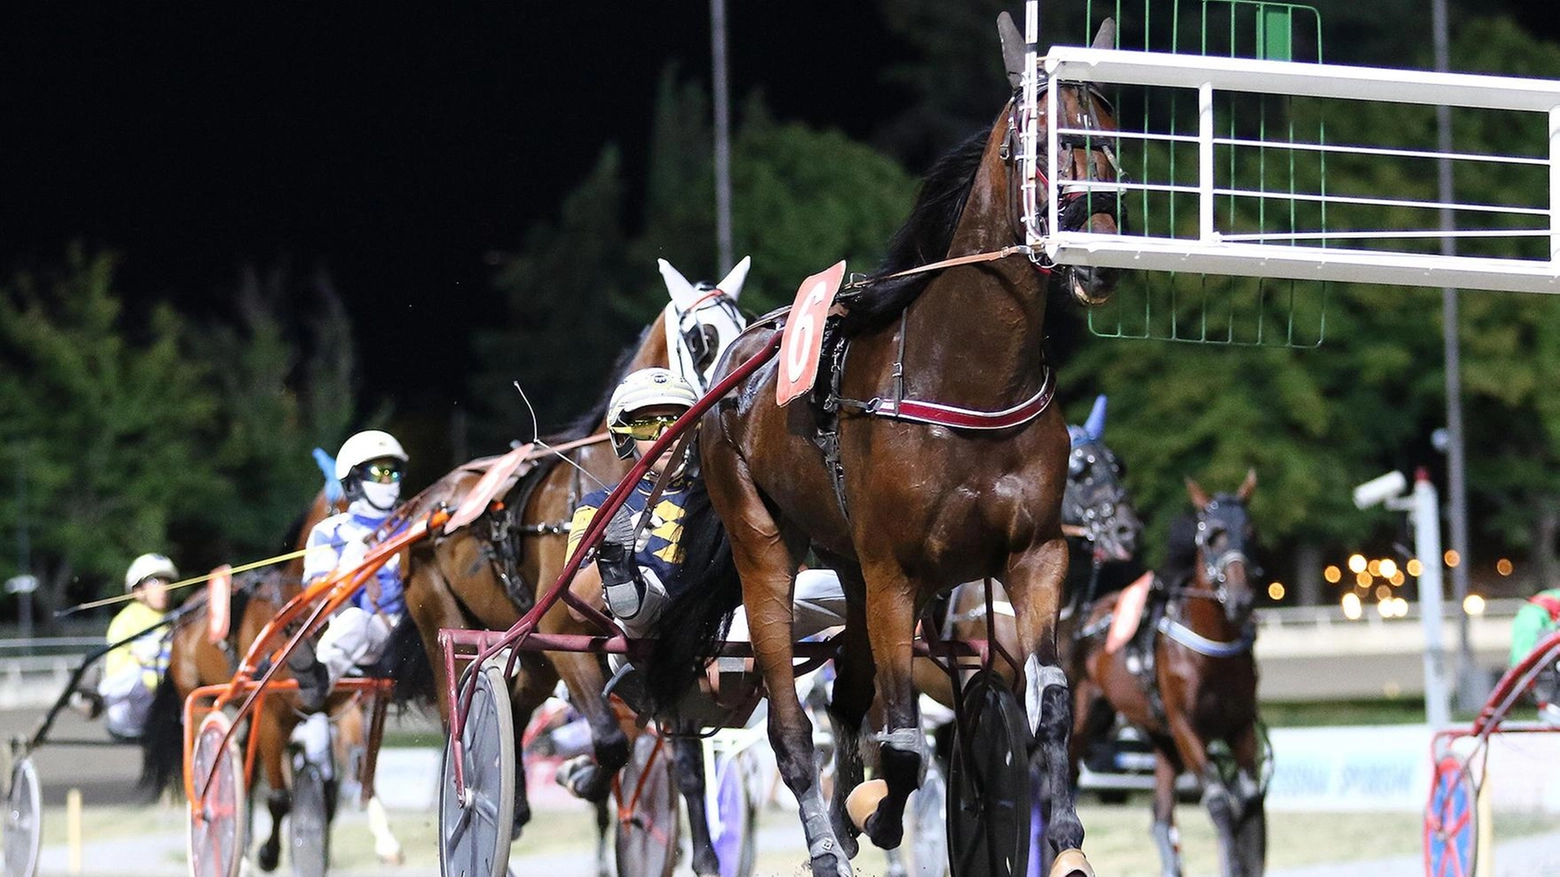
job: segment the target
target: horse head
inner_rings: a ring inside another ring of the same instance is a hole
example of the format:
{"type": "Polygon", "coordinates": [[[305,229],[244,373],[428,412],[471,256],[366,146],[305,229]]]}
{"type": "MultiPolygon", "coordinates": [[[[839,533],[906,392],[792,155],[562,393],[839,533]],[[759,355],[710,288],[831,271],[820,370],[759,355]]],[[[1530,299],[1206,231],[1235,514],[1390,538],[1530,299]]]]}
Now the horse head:
{"type": "MultiPolygon", "coordinates": [[[[1115,132],[1119,129],[1111,102],[1093,86],[1085,83],[1061,83],[1056,96],[1059,133],[1052,165],[1057,169],[1056,179],[1047,180],[1045,156],[1035,162],[1033,188],[1037,195],[1031,204],[1022,195],[1023,179],[1015,187],[1021,217],[1043,237],[1055,231],[1079,231],[1115,235],[1125,226],[1125,213],[1119,190],[1111,186],[1123,176],[1118,162],[1115,132]],[[1058,228],[1050,230],[1045,192],[1051,186],[1057,187],[1059,200],[1058,228]]],[[[1009,140],[1005,153],[1009,163],[1018,164],[1027,112],[1022,93],[1026,42],[1005,11],[999,15],[998,26],[1004,62],[1015,95],[1009,115],[1009,140]]],[[[1060,279],[1079,304],[1092,307],[1107,302],[1118,281],[1117,269],[1079,265],[1051,267],[1053,280],[1060,279]]],[[[1040,78],[1036,106],[1039,145],[1048,143],[1047,82],[1040,78]]],[[[1114,49],[1116,30],[1113,19],[1104,19],[1093,41],[1092,48],[1114,49]]]]}
{"type": "Polygon", "coordinates": [[[1063,498],[1063,522],[1065,526],[1081,528],[1098,561],[1127,561],[1135,555],[1142,525],[1123,483],[1124,468],[1103,440],[1105,422],[1106,396],[1097,396],[1091,415],[1082,427],[1069,427],[1072,447],[1069,456],[1068,475],[1063,498]]]}
{"type": "Polygon", "coordinates": [[[751,263],[751,256],[743,258],[719,283],[691,283],[674,267],[664,259],[658,259],[658,266],[671,299],[665,311],[668,357],[672,369],[703,391],[709,388],[711,375],[726,349],[747,325],[736,304],[751,263]]]}
{"type": "Polygon", "coordinates": [[[1187,478],[1188,493],[1197,511],[1195,539],[1198,563],[1195,573],[1198,584],[1209,589],[1223,607],[1226,619],[1234,626],[1243,626],[1249,617],[1254,603],[1253,581],[1259,573],[1248,553],[1255,545],[1255,534],[1245,506],[1256,486],[1255,470],[1249,470],[1246,478],[1235,494],[1218,494],[1211,498],[1195,480],[1187,478]]]}

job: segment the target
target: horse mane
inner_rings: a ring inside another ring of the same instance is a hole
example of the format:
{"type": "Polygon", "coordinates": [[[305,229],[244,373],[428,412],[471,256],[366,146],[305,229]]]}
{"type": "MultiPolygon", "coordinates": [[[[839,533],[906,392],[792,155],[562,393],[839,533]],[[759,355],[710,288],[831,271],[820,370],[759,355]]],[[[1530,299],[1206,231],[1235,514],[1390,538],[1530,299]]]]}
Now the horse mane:
{"type": "Polygon", "coordinates": [[[989,131],[984,129],[976,132],[933,164],[921,183],[915,204],[905,222],[893,237],[883,261],[869,280],[869,285],[849,302],[849,311],[843,319],[842,327],[846,334],[858,334],[885,324],[900,314],[929,284],[936,272],[920,273],[888,280],[889,275],[935,262],[945,258],[966,203],[989,136],[989,131]]]}
{"type": "Polygon", "coordinates": [[[596,431],[606,416],[611,396],[625,375],[628,366],[632,361],[651,330],[662,322],[658,318],[642,330],[634,343],[619,352],[609,372],[606,386],[590,409],[565,425],[557,432],[544,437],[545,442],[556,444],[588,437],[596,431]]]}

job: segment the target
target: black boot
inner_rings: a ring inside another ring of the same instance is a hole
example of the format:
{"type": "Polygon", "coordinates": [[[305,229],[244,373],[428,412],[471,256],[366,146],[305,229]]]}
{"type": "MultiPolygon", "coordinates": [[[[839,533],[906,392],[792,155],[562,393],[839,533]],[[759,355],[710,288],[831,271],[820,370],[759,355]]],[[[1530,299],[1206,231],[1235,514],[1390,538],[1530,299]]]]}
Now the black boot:
{"type": "Polygon", "coordinates": [[[326,668],[316,657],[313,643],[305,637],[288,656],[287,664],[298,684],[298,708],[305,713],[314,713],[322,710],[329,693],[330,681],[326,668]]]}

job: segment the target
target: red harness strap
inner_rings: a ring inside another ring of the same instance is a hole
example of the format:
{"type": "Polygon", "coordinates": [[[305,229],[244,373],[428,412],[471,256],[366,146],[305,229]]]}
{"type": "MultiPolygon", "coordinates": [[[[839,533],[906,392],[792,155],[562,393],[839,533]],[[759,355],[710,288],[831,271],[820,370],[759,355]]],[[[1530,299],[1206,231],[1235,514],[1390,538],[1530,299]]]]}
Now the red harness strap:
{"type": "Polygon", "coordinates": [[[967,429],[1000,430],[1025,424],[1039,416],[1049,405],[1055,390],[1054,370],[1046,366],[1042,385],[1034,396],[1018,405],[999,411],[984,411],[913,399],[880,399],[875,406],[867,405],[867,413],[890,418],[967,429]]]}

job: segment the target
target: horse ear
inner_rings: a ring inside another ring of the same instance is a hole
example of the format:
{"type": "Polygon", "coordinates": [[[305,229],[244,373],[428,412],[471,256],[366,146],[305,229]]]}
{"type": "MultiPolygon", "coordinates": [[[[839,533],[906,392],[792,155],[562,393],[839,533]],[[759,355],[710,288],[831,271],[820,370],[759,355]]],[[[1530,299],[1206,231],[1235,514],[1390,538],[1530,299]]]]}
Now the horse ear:
{"type": "Polygon", "coordinates": [[[1106,420],[1107,397],[1103,394],[1097,396],[1090,414],[1084,425],[1084,431],[1092,439],[1097,440],[1102,438],[1106,420]]]}
{"type": "Polygon", "coordinates": [[[751,265],[751,256],[745,256],[715,287],[720,290],[734,300],[739,298],[742,288],[751,265]]]}
{"type": "Polygon", "coordinates": [[[1114,49],[1116,40],[1116,25],[1113,18],[1106,18],[1102,23],[1092,43],[1091,48],[1098,49],[1114,49]]]}
{"type": "Polygon", "coordinates": [[[672,301],[679,311],[684,310],[691,306],[698,296],[692,284],[674,267],[664,259],[658,259],[657,264],[672,301]]]}
{"type": "Polygon", "coordinates": [[[1250,468],[1243,482],[1237,492],[1238,499],[1243,503],[1249,500],[1257,485],[1257,477],[1254,468],[1250,468]]]}
{"type": "Polygon", "coordinates": [[[1210,503],[1210,499],[1202,487],[1193,479],[1189,475],[1185,479],[1189,497],[1196,508],[1200,511],[1204,509],[1210,503]]]}
{"type": "Polygon", "coordinates": [[[1007,11],[999,13],[997,22],[1004,65],[1011,86],[1015,92],[1021,87],[1022,83],[1024,61],[1026,52],[1026,42],[1007,11]]]}

